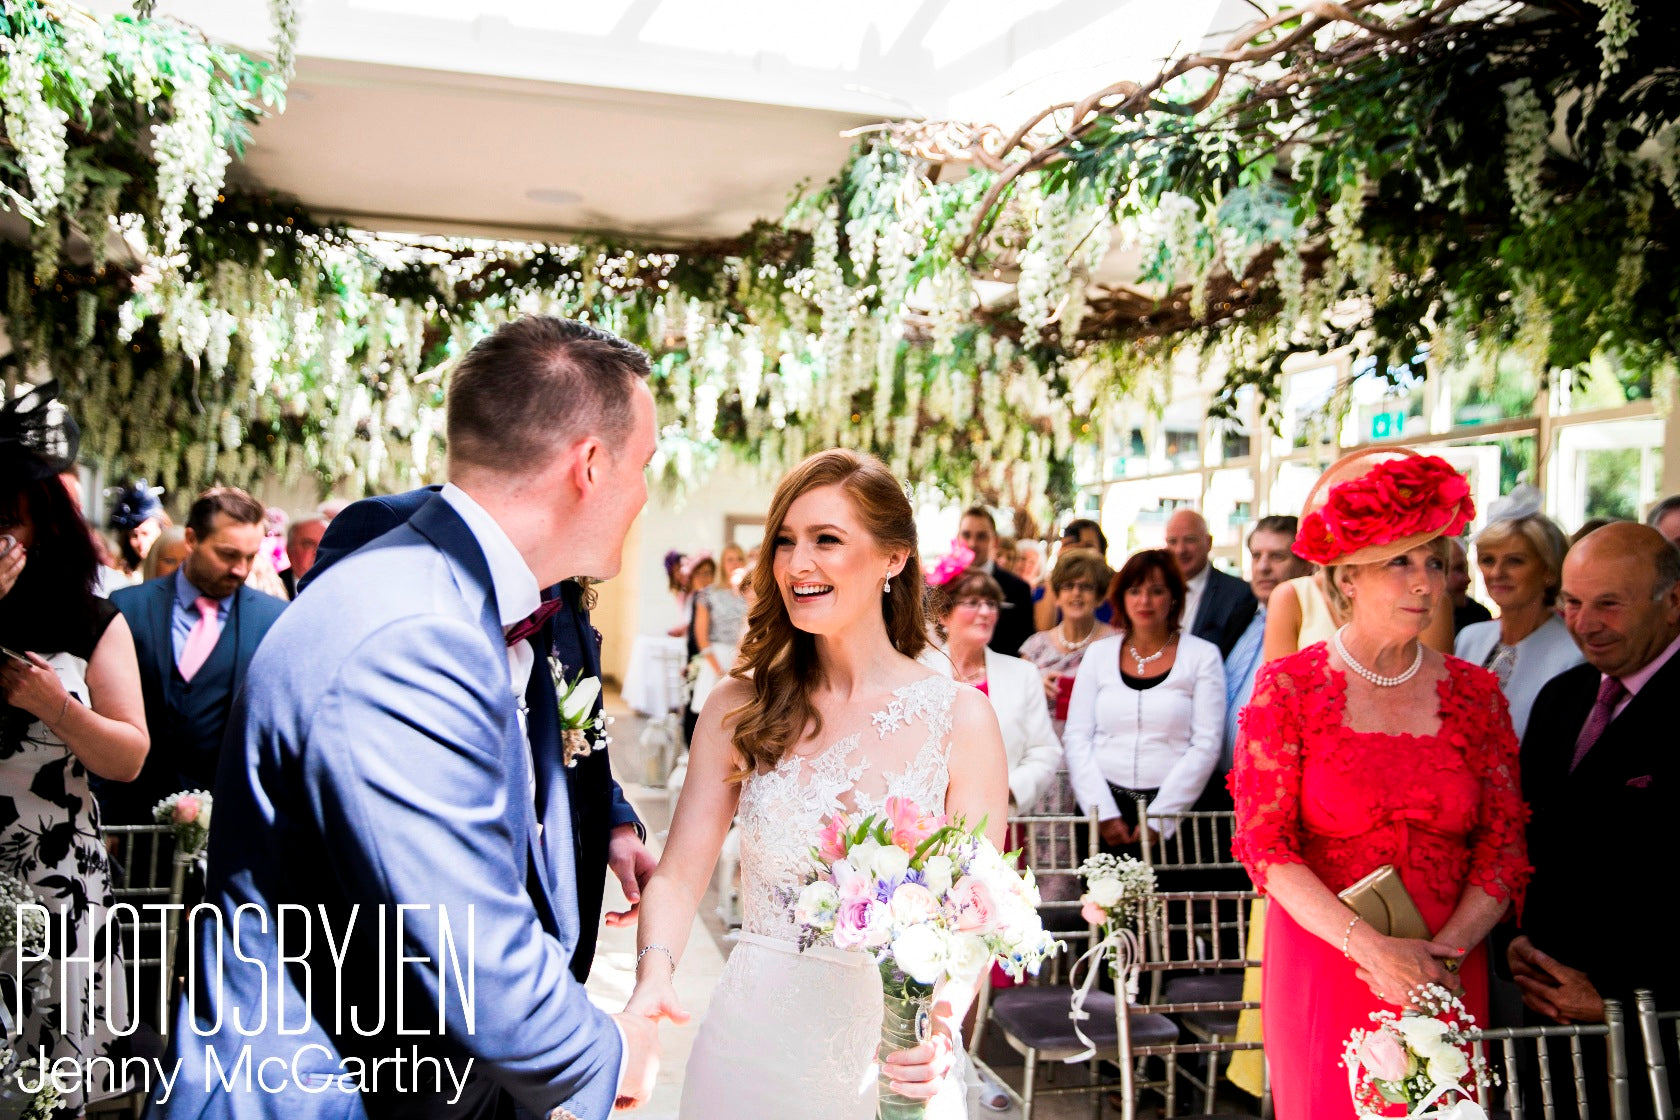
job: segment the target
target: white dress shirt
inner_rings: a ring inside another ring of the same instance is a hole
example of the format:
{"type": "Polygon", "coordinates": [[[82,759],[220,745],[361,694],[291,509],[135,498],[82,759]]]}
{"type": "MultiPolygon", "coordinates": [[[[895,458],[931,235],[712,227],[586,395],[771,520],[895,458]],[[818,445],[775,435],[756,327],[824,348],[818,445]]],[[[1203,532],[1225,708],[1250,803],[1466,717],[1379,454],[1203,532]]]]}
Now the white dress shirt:
{"type": "Polygon", "coordinates": [[[1180,631],[1175,662],[1162,682],[1140,691],[1122,681],[1119,660],[1124,634],[1103,639],[1090,646],[1078,668],[1063,734],[1064,753],[1074,794],[1083,809],[1095,807],[1101,820],[1122,815],[1109,786],[1158,790],[1150,810],[1164,815],[1188,811],[1200,795],[1219,760],[1226,702],[1223,662],[1216,645],[1180,631]]]}
{"type": "Polygon", "coordinates": [[[1180,618],[1180,627],[1187,635],[1196,624],[1198,611],[1202,597],[1209,583],[1211,564],[1205,564],[1199,573],[1195,576],[1186,580],[1186,592],[1184,605],[1180,618]]]}
{"type": "MultiPolygon", "coordinates": [[[[541,589],[521,553],[490,514],[467,493],[451,482],[441,489],[441,495],[466,524],[485,556],[498,609],[499,621],[504,631],[530,616],[541,604],[541,589]]],[[[526,734],[528,758],[530,749],[526,720],[526,691],[537,659],[531,641],[519,641],[506,648],[512,694],[518,709],[521,730],[526,734]]],[[[622,1085],[629,1057],[628,1039],[615,1019],[614,1026],[620,1035],[621,1053],[618,1081],[622,1085]]],[[[535,767],[533,758],[528,765],[529,781],[528,797],[534,806],[536,800],[535,767]]],[[[538,826],[540,840],[542,824],[539,817],[538,826]]]]}
{"type": "MultiPolygon", "coordinates": [[[[1027,814],[1049,787],[1062,764],[1062,750],[1052,725],[1044,695],[1042,674],[1036,665],[1023,659],[985,649],[986,693],[1000,725],[1006,754],[1008,788],[1018,811],[1027,814]]],[[[954,677],[953,661],[944,651],[929,647],[918,660],[948,677],[954,677]]]]}

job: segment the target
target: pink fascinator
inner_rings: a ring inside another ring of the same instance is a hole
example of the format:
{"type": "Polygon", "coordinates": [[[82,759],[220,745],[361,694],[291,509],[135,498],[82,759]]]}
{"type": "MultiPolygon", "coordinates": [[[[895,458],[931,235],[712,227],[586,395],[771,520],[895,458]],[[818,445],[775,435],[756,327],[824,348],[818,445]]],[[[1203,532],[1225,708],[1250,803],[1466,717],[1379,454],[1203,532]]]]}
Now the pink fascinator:
{"type": "Polygon", "coordinates": [[[954,539],[948,552],[935,563],[928,571],[925,582],[931,587],[942,587],[972,566],[974,559],[974,552],[959,540],[954,539]]]}

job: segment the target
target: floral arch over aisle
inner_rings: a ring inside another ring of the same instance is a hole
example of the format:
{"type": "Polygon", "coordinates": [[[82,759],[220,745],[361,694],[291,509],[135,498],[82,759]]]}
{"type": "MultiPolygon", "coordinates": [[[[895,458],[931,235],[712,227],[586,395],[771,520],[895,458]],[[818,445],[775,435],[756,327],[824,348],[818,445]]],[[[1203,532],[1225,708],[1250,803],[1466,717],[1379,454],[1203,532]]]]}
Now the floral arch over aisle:
{"type": "Polygon", "coordinates": [[[511,315],[540,310],[592,319],[651,349],[665,435],[660,469],[677,485],[696,482],[725,447],[774,471],[818,446],[874,449],[904,474],[949,493],[1044,509],[1072,492],[1071,453],[1110,401],[1162,385],[1160,371],[1187,357],[1225,370],[1217,412],[1249,386],[1271,400],[1290,355],[1350,348],[1375,357],[1376,377],[1423,364],[1427,354],[1518,352],[1545,374],[1603,357],[1645,376],[1672,369],[1680,325],[1674,243],[1680,187],[1680,76],[1666,47],[1680,32],[1676,6],[1630,0],[1349,0],[1272,9],[1221,49],[1186,54],[1145,85],[1121,81],[1075,104],[1050,107],[1014,131],[954,122],[887,122],[861,136],[852,160],[828,183],[802,193],[783,217],[722,244],[657,245],[578,236],[557,245],[399,239],[318,223],[292,202],[228,188],[224,177],[261,113],[281,109],[296,16],[278,3],[276,63],[215,46],[181,24],[138,16],[99,19],[58,0],[20,0],[0,15],[0,187],[8,379],[58,375],[87,427],[86,447],[113,468],[184,487],[275,472],[389,489],[423,480],[440,464],[440,404],[451,361],[480,334],[511,315]],[[1136,269],[1116,276],[1112,247],[1136,269]]]}

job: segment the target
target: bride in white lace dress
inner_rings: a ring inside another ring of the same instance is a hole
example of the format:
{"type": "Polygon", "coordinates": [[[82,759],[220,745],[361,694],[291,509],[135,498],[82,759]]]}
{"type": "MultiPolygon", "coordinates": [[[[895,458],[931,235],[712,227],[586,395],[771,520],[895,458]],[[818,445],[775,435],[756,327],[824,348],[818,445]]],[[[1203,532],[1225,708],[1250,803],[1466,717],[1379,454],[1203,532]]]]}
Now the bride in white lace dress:
{"type": "Polygon", "coordinates": [[[958,1071],[960,1024],[975,991],[939,990],[932,1038],[911,1050],[879,1056],[882,986],[875,963],[862,952],[798,947],[791,911],[824,819],[835,811],[879,812],[888,796],[902,796],[975,822],[986,817],[990,838],[1001,845],[1008,796],[1004,750],[996,718],[982,693],[931,673],[913,659],[926,643],[913,513],[899,483],[878,460],[837,449],[812,456],[783,479],[767,517],[767,543],[753,576],[755,601],[740,655],[745,676],[728,680],[709,697],[692,743],[687,777],[660,866],[642,894],[637,987],[626,1010],[684,1020],[670,982],[732,818],[739,816],[744,929],[716,990],[688,1061],[680,1116],[694,1120],[779,1120],[792,1114],[826,1120],[868,1120],[876,1114],[877,1074],[883,1069],[899,1093],[933,1099],[929,1116],[945,1120],[966,1116],[965,1091],[958,1071]]]}

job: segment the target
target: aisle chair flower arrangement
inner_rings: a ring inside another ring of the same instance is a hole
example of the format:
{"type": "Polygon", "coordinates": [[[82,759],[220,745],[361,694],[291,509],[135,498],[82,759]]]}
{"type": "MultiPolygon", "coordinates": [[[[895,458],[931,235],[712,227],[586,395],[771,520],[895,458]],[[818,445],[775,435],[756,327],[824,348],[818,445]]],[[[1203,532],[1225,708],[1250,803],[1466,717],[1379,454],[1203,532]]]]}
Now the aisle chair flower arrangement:
{"type": "Polygon", "coordinates": [[[1078,870],[1087,887],[1080,899],[1081,915],[1090,926],[1101,928],[1102,934],[1072,967],[1068,979],[1074,990],[1070,1013],[1077,1035],[1087,1048],[1085,1053],[1068,1061],[1083,1061],[1096,1054],[1096,1045],[1084,1032],[1081,1024],[1091,1016],[1084,1008],[1099,974],[1098,965],[1105,963],[1118,992],[1123,991],[1128,1005],[1137,998],[1139,970],[1143,957],[1140,930],[1136,928],[1140,917],[1147,918],[1156,889],[1154,870],[1133,856],[1118,857],[1105,853],[1087,858],[1078,870]],[[1084,980],[1078,979],[1083,968],[1084,980]]]}
{"type": "Polygon", "coordinates": [[[182,862],[203,862],[208,840],[212,814],[213,796],[202,789],[174,793],[161,800],[153,807],[154,822],[171,826],[175,842],[175,860],[182,862]]]}
{"type": "MultiPolygon", "coordinates": [[[[883,1053],[909,1048],[928,1038],[935,986],[942,981],[976,985],[996,963],[1018,981],[1063,946],[1044,929],[1037,910],[1041,898],[1031,872],[1015,870],[1016,853],[1002,854],[984,835],[985,821],[976,827],[932,813],[906,798],[887,798],[884,814],[859,817],[842,812],[830,816],[812,853],[813,870],[792,908],[803,950],[819,944],[870,953],[880,968],[884,993],[883,1053]]],[[[924,1116],[926,1103],[892,1093],[883,1074],[880,1089],[879,1117],[907,1118],[924,1116]]]]}
{"type": "Polygon", "coordinates": [[[1357,1116],[1364,1118],[1397,1116],[1397,1106],[1403,1106],[1408,1120],[1486,1120],[1486,1114],[1478,1099],[1481,1089],[1497,1083],[1482,1057],[1472,1057],[1457,1036],[1476,1027],[1474,1019],[1457,996],[1439,985],[1426,985],[1412,997],[1417,1009],[1400,1014],[1388,1011],[1372,1012],[1373,1030],[1354,1029],[1346,1043],[1343,1062],[1348,1071],[1349,1089],[1357,1116]]]}

